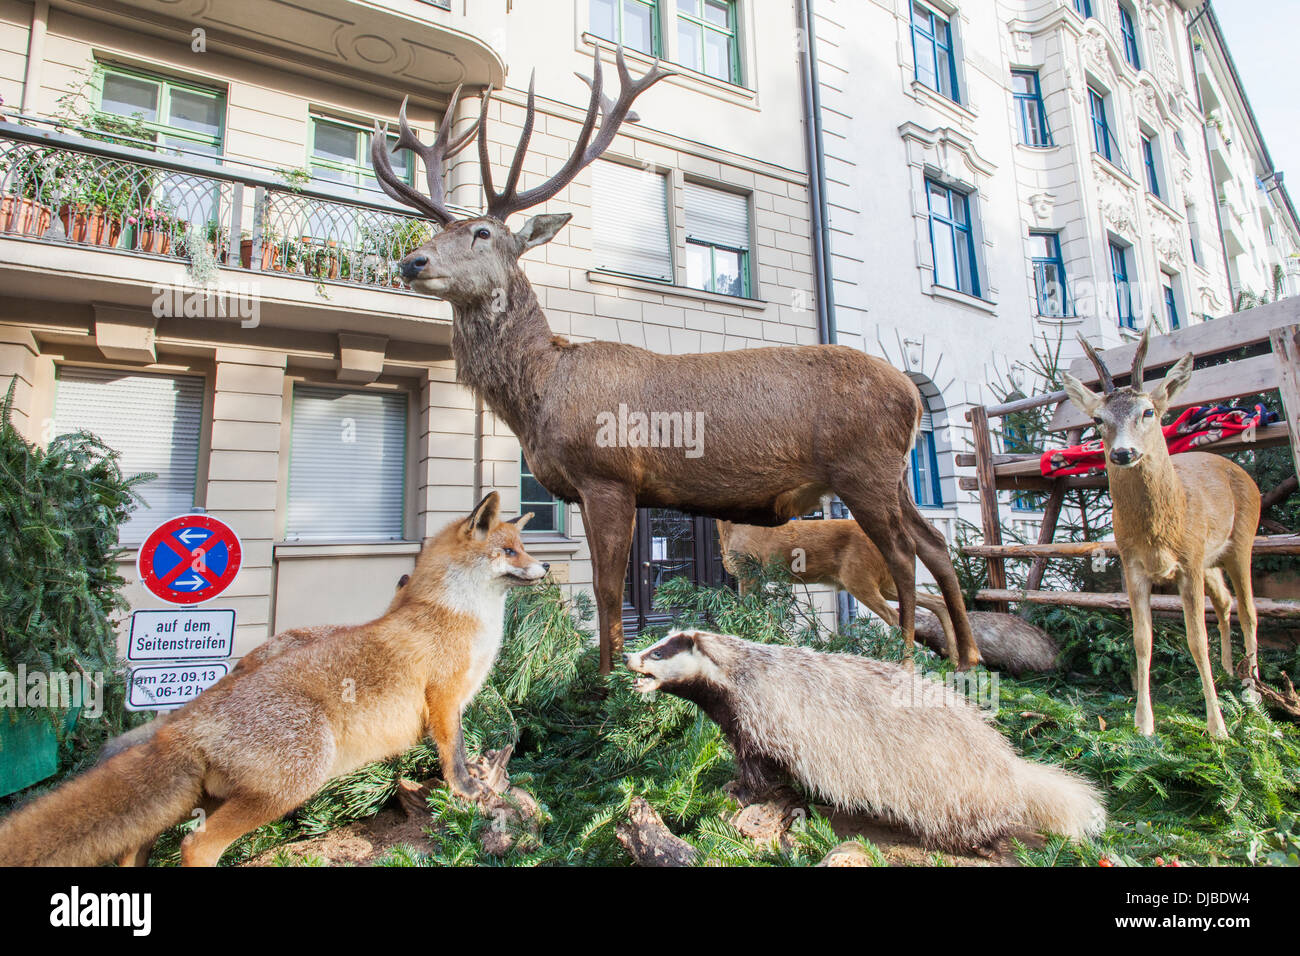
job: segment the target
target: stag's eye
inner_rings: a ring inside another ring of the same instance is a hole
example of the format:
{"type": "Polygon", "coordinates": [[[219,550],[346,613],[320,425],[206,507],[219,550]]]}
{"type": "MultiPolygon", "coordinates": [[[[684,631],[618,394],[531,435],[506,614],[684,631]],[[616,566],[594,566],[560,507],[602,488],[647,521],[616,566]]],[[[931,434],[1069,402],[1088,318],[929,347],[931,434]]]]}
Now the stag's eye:
{"type": "Polygon", "coordinates": [[[491,238],[491,231],[485,227],[481,227],[474,231],[474,238],[486,240],[491,238]]]}

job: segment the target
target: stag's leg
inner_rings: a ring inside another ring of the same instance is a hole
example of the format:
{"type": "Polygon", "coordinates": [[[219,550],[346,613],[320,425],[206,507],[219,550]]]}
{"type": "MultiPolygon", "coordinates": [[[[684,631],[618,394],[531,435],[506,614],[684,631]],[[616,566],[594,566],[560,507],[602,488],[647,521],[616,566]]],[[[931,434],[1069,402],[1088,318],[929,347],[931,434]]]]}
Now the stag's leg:
{"type": "Polygon", "coordinates": [[[1254,601],[1251,571],[1251,550],[1254,539],[1248,539],[1244,547],[1236,549],[1224,557],[1224,567],[1231,581],[1236,600],[1238,617],[1243,632],[1249,679],[1257,677],[1257,614],[1254,601]]]}
{"type": "Polygon", "coordinates": [[[1230,676],[1234,675],[1231,636],[1231,621],[1230,617],[1232,597],[1224,580],[1222,571],[1218,568],[1208,568],[1205,572],[1205,585],[1215,611],[1219,629],[1221,648],[1221,663],[1226,673],[1230,676]]]}
{"type": "Polygon", "coordinates": [[[631,546],[636,513],[635,498],[629,489],[619,485],[610,484],[582,490],[580,505],[582,517],[592,556],[593,575],[600,631],[600,674],[608,674],[623,645],[623,629],[621,617],[623,590],[631,546]]]}
{"type": "Polygon", "coordinates": [[[1205,625],[1205,586],[1203,572],[1196,570],[1185,575],[1179,583],[1179,589],[1182,600],[1187,643],[1198,668],[1202,685],[1207,715],[1207,729],[1212,737],[1227,738],[1227,733],[1219,706],[1208,651],[1208,638],[1205,625]]]}
{"type": "Polygon", "coordinates": [[[1143,576],[1128,573],[1126,568],[1125,573],[1126,589],[1128,593],[1133,626],[1133,636],[1137,668],[1135,677],[1137,701],[1135,715],[1135,726],[1140,734],[1147,736],[1154,734],[1154,722],[1149,685],[1153,638],[1150,604],[1151,582],[1143,576]]]}
{"type": "Polygon", "coordinates": [[[899,493],[903,517],[911,531],[917,556],[934,577],[941,590],[951,621],[959,654],[955,661],[959,670],[969,669],[979,663],[980,656],[966,610],[959,582],[948,551],[947,543],[942,533],[921,515],[904,487],[900,484],[899,493]]]}

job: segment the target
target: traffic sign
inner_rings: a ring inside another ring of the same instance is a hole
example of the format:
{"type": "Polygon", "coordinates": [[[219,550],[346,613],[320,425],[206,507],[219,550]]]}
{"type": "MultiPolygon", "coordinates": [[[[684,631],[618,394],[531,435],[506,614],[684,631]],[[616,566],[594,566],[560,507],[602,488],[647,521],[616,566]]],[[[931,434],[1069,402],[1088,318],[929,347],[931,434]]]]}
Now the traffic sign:
{"type": "Polygon", "coordinates": [[[233,652],[236,612],[232,609],[140,609],[132,614],[127,656],[129,661],[169,661],[181,658],[197,661],[229,658],[233,652]]]}
{"type": "Polygon", "coordinates": [[[186,605],[201,603],[216,597],[232,583],[240,568],[241,549],[238,537],[228,525],[218,519],[202,514],[187,514],[163,522],[148,536],[139,551],[138,570],[141,580],[153,594],[168,603],[186,605]]]}
{"type": "Polygon", "coordinates": [[[204,661],[200,662],[180,662],[135,668],[130,672],[126,708],[133,711],[148,710],[170,710],[186,704],[228,673],[229,667],[225,661],[204,661]]]}

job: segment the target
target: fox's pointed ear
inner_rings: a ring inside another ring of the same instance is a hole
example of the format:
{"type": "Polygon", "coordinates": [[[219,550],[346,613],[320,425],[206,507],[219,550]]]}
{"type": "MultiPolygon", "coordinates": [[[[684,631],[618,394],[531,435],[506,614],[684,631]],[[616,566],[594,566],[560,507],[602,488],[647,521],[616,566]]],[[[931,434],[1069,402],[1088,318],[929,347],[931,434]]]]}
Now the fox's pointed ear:
{"type": "Polygon", "coordinates": [[[561,214],[541,214],[532,217],[514,234],[521,244],[521,253],[536,246],[549,242],[572,218],[572,214],[565,213],[561,214]]]}
{"type": "Polygon", "coordinates": [[[532,511],[510,519],[507,523],[515,524],[518,531],[522,531],[527,524],[535,515],[532,511]]]}
{"type": "Polygon", "coordinates": [[[493,526],[497,523],[500,499],[499,494],[494,491],[483,498],[475,507],[465,522],[464,527],[465,534],[478,540],[483,540],[493,526]]]}

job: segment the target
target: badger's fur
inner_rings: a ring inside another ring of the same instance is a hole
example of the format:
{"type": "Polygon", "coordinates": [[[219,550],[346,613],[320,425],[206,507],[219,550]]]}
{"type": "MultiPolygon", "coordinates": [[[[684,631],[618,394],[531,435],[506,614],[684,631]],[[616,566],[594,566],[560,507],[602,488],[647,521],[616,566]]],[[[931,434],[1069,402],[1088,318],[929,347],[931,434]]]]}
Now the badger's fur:
{"type": "Polygon", "coordinates": [[[820,797],[843,809],[881,814],[914,831],[929,846],[955,850],[988,846],[1014,827],[1023,826],[1078,838],[1099,833],[1106,818],[1096,790],[1085,780],[1059,768],[1025,761],[971,703],[934,681],[894,664],[852,655],[821,653],[798,647],[756,644],[736,637],[694,630],[673,632],[656,644],[624,657],[642,693],[659,689],[696,703],[721,727],[736,753],[741,789],[757,794],[787,773],[820,797]]]}

